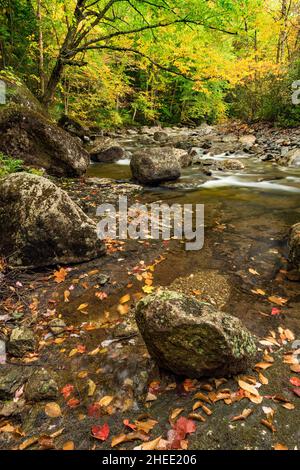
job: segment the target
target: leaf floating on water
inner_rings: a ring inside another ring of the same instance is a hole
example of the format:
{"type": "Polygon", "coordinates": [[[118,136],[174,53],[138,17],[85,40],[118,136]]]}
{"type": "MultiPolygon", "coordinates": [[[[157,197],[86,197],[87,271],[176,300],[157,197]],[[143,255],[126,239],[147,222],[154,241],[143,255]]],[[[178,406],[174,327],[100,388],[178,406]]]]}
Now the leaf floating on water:
{"type": "Polygon", "coordinates": [[[125,304],[131,300],[131,296],[128,294],[124,296],[120,299],[119,303],[122,305],[125,304]]]}
{"type": "Polygon", "coordinates": [[[260,276],[260,275],[255,269],[251,268],[249,268],[249,272],[254,275],[260,276]]]}
{"type": "Polygon", "coordinates": [[[60,283],[64,282],[66,277],[67,277],[68,271],[66,269],[62,268],[58,271],[55,271],[53,276],[56,283],[60,283]]]}
{"type": "Polygon", "coordinates": [[[274,296],[272,296],[267,299],[272,303],[273,303],[277,305],[283,306],[284,305],[288,302],[288,299],[287,299],[280,297],[274,296]]]}
{"type": "Polygon", "coordinates": [[[77,309],[78,311],[82,311],[86,310],[87,307],[88,309],[89,304],[87,303],[83,303],[85,304],[81,304],[77,309]]]}
{"type": "Polygon", "coordinates": [[[102,426],[97,426],[97,425],[92,427],[92,436],[96,439],[103,441],[106,441],[108,438],[110,433],[110,429],[108,424],[106,423],[102,426]]]}
{"type": "Polygon", "coordinates": [[[254,289],[256,290],[251,290],[251,292],[257,295],[265,296],[266,294],[266,292],[264,290],[260,289],[254,289]]]}
{"type": "Polygon", "coordinates": [[[296,377],[292,377],[290,380],[290,383],[295,386],[298,387],[300,387],[300,378],[296,377]]]}
{"type": "Polygon", "coordinates": [[[289,450],[287,446],[286,446],[282,444],[278,443],[274,445],[273,448],[274,450],[279,451],[285,451],[289,450]]]}
{"type": "Polygon", "coordinates": [[[45,414],[51,418],[56,418],[61,416],[62,415],[60,406],[56,403],[55,402],[51,402],[45,405],[45,414]]]}
{"type": "Polygon", "coordinates": [[[68,441],[63,444],[62,450],[67,451],[73,451],[75,449],[75,445],[73,441],[68,441]]]}

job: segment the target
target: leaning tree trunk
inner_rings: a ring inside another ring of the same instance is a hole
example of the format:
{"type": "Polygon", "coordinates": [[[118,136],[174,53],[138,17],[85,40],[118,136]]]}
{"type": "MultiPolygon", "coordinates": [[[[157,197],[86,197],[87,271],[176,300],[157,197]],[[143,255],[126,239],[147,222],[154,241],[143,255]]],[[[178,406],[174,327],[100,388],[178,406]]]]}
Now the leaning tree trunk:
{"type": "Polygon", "coordinates": [[[61,80],[63,73],[65,65],[64,64],[60,58],[58,58],[49,80],[45,89],[45,93],[44,94],[41,101],[47,107],[49,106],[53,99],[57,88],[61,80]]]}

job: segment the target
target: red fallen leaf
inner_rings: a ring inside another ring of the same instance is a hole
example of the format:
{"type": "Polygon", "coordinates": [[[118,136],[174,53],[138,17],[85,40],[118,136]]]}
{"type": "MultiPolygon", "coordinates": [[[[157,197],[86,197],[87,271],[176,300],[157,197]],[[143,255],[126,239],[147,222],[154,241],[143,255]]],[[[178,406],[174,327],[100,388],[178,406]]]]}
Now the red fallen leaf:
{"type": "Polygon", "coordinates": [[[89,405],[88,410],[88,416],[91,417],[95,417],[97,418],[101,416],[101,407],[98,403],[94,403],[94,404],[89,405]]]}
{"type": "Polygon", "coordinates": [[[138,427],[134,424],[131,424],[129,420],[128,419],[124,419],[123,422],[124,425],[129,428],[135,431],[137,428],[138,427]]]}
{"type": "Polygon", "coordinates": [[[70,399],[67,403],[67,404],[69,407],[70,408],[75,408],[79,406],[80,405],[80,401],[78,399],[74,398],[70,399]]]}
{"type": "Polygon", "coordinates": [[[280,315],[281,314],[281,310],[277,308],[272,308],[271,315],[276,316],[276,315],[280,315]]]}
{"type": "Polygon", "coordinates": [[[196,426],[194,421],[190,419],[188,419],[184,417],[180,417],[177,421],[173,426],[173,429],[168,433],[169,441],[171,449],[180,449],[182,441],[184,441],[188,433],[189,434],[194,433],[196,430],[196,426]]]}
{"type": "Polygon", "coordinates": [[[299,397],[300,397],[300,387],[295,388],[293,389],[293,393],[299,397]]]}
{"type": "Polygon", "coordinates": [[[82,345],[78,345],[77,348],[78,353],[82,354],[86,352],[86,346],[82,345]]]}
{"type": "Polygon", "coordinates": [[[110,433],[110,429],[108,424],[106,423],[102,426],[97,426],[97,425],[92,427],[92,433],[93,437],[97,439],[102,441],[106,441],[108,438],[110,433]]]}
{"type": "Polygon", "coordinates": [[[196,391],[194,390],[196,390],[195,381],[190,379],[186,379],[183,383],[183,387],[186,392],[196,391]]]}
{"type": "Polygon", "coordinates": [[[74,390],[74,386],[70,384],[65,385],[62,389],[61,392],[65,399],[66,399],[72,394],[74,390]]]}
{"type": "Polygon", "coordinates": [[[300,378],[296,377],[292,377],[290,380],[290,383],[295,386],[298,387],[300,387],[300,378]]]}

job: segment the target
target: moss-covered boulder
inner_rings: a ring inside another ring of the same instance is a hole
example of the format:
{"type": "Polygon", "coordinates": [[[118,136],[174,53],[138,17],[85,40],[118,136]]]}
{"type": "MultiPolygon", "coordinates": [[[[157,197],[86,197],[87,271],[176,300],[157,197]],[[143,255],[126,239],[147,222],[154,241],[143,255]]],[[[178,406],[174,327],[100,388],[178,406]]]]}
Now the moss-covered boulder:
{"type": "Polygon", "coordinates": [[[0,181],[0,223],[3,228],[0,232],[0,256],[4,256],[12,266],[39,267],[50,265],[76,263],[93,259],[103,254],[105,250],[103,243],[97,238],[96,225],[71,199],[66,193],[46,178],[26,173],[14,173],[0,181]]]}
{"type": "Polygon", "coordinates": [[[1,89],[5,94],[4,100],[0,104],[0,113],[8,108],[8,107],[15,106],[36,112],[43,115],[48,116],[46,111],[36,97],[32,93],[21,79],[15,76],[11,73],[6,71],[7,72],[0,72],[0,79],[1,89]]]}
{"type": "Polygon", "coordinates": [[[39,168],[43,168],[51,175],[60,177],[65,176],[76,177],[85,173],[89,165],[90,161],[89,154],[82,146],[79,140],[63,130],[42,115],[32,110],[19,107],[10,107],[0,114],[0,151],[7,155],[16,159],[21,159],[26,165],[39,168]]]}
{"type": "Polygon", "coordinates": [[[166,147],[167,148],[153,148],[145,149],[134,154],[131,160],[131,169],[133,177],[136,180],[140,183],[146,185],[156,185],[163,182],[177,180],[181,175],[181,168],[179,159],[175,154],[174,150],[166,147]]]}
{"type": "Polygon", "coordinates": [[[242,324],[237,318],[217,310],[209,304],[202,303],[193,298],[180,293],[166,290],[161,290],[156,293],[148,296],[141,300],[136,307],[136,320],[149,352],[161,367],[169,370],[176,374],[194,378],[205,376],[223,376],[235,374],[245,371],[256,357],[257,350],[254,337],[242,324]]]}
{"type": "Polygon", "coordinates": [[[289,258],[294,267],[297,268],[300,272],[300,223],[296,223],[291,229],[289,236],[289,258]]]}

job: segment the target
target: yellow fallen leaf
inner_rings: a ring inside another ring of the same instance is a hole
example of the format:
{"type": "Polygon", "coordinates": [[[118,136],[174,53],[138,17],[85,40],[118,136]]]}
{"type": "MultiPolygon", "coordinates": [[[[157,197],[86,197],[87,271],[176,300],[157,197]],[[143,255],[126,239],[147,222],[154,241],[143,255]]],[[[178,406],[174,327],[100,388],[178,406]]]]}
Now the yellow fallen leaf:
{"type": "Polygon", "coordinates": [[[39,437],[32,437],[27,439],[20,444],[18,448],[20,450],[24,450],[31,446],[32,445],[38,442],[39,437]]]}
{"type": "Polygon", "coordinates": [[[93,396],[96,390],[96,384],[90,379],[88,382],[88,396],[91,397],[93,396]]]}
{"type": "Polygon", "coordinates": [[[105,407],[109,405],[113,401],[114,397],[112,396],[105,396],[97,403],[101,406],[105,407]]]}
{"type": "Polygon", "coordinates": [[[246,420],[253,412],[253,410],[251,409],[244,409],[242,413],[241,414],[241,415],[233,417],[232,420],[233,421],[246,420]]]}
{"type": "Polygon", "coordinates": [[[170,421],[174,421],[184,410],[184,408],[177,408],[173,410],[170,415],[169,419],[170,421]]]}
{"type": "Polygon", "coordinates": [[[62,449],[65,451],[71,451],[75,449],[75,445],[73,441],[68,441],[64,443],[62,449]]]}
{"type": "Polygon", "coordinates": [[[260,383],[262,383],[264,385],[268,385],[269,381],[262,373],[259,373],[259,379],[260,383]]]}
{"type": "Polygon", "coordinates": [[[64,300],[65,302],[69,302],[70,293],[71,292],[67,290],[65,291],[64,292],[64,300]]]}
{"type": "Polygon", "coordinates": [[[85,304],[81,304],[78,308],[77,310],[80,311],[82,311],[86,309],[89,305],[88,303],[83,303],[85,304]]]}
{"type": "Polygon", "coordinates": [[[54,402],[49,402],[51,403],[47,403],[44,410],[46,415],[52,418],[56,418],[61,416],[61,410],[60,405],[54,402]]]}
{"type": "Polygon", "coordinates": [[[71,350],[69,354],[69,357],[73,357],[74,356],[78,353],[78,350],[79,349],[75,348],[71,350]]]}
{"type": "Polygon", "coordinates": [[[272,363],[264,362],[259,362],[261,363],[257,363],[255,366],[255,368],[261,369],[265,370],[271,367],[272,367],[273,364],[272,363]]]}
{"type": "Polygon", "coordinates": [[[162,440],[162,436],[159,437],[151,441],[144,443],[143,444],[139,446],[134,448],[134,450],[144,450],[142,451],[158,450],[159,445],[161,440],[162,440]]]}
{"type": "Polygon", "coordinates": [[[238,383],[241,389],[251,394],[252,395],[259,396],[259,392],[258,391],[254,386],[247,383],[242,380],[238,380],[238,383]]]}
{"type": "Polygon", "coordinates": [[[118,306],[117,310],[120,315],[124,315],[128,314],[129,310],[129,308],[130,308],[128,304],[124,305],[120,305],[122,304],[118,305],[118,306]]]}
{"type": "Polygon", "coordinates": [[[119,303],[122,305],[130,301],[131,297],[128,293],[127,295],[123,296],[120,300],[119,303]]]}
{"type": "Polygon", "coordinates": [[[274,450],[279,451],[285,451],[289,450],[287,446],[286,446],[282,444],[278,443],[273,446],[274,450]]]}
{"type": "Polygon", "coordinates": [[[254,275],[260,276],[260,275],[255,269],[251,268],[249,268],[249,272],[254,275]]]}
{"type": "Polygon", "coordinates": [[[251,290],[251,292],[258,295],[262,295],[262,296],[266,295],[266,292],[264,290],[260,289],[254,289],[256,290],[251,290]]]}
{"type": "Polygon", "coordinates": [[[153,287],[145,285],[142,289],[144,293],[149,294],[150,294],[154,291],[154,287],[152,286],[153,287]]]}
{"type": "Polygon", "coordinates": [[[272,303],[276,304],[277,305],[283,306],[284,305],[288,302],[288,299],[285,299],[281,297],[272,296],[267,299],[272,303]]]}

